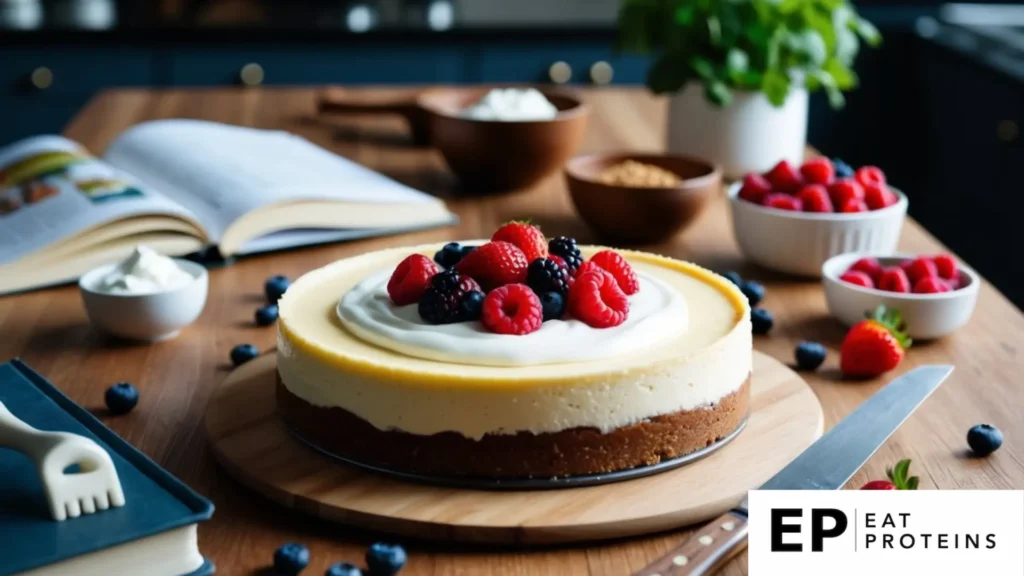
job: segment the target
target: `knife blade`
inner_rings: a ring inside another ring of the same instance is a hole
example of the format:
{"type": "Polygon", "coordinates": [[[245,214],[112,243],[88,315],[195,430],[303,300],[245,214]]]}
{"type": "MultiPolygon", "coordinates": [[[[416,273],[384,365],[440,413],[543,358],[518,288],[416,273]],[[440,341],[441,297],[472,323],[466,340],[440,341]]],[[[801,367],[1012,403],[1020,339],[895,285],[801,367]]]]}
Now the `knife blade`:
{"type": "MultiPolygon", "coordinates": [[[[899,427],[941,384],[954,369],[950,365],[933,365],[919,367],[894,380],[863,403],[762,486],[761,490],[835,490],[845,484],[899,427]]],[[[708,573],[740,548],[746,542],[747,520],[747,499],[742,503],[692,535],[679,546],[638,572],[635,576],[698,576],[708,573]]]]}

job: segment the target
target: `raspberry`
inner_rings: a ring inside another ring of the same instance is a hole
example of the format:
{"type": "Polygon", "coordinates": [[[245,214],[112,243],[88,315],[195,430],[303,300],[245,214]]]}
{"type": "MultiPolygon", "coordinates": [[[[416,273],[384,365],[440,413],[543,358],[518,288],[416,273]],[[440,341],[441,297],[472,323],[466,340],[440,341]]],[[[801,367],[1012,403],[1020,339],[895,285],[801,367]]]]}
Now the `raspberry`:
{"type": "Polygon", "coordinates": [[[430,285],[431,279],[438,271],[438,266],[431,260],[422,254],[412,254],[399,263],[388,282],[387,289],[389,296],[394,304],[402,306],[414,303],[418,301],[430,285]]]}
{"type": "Polygon", "coordinates": [[[626,259],[616,252],[609,250],[605,250],[595,254],[590,261],[611,274],[616,281],[619,287],[625,294],[630,295],[638,293],[640,289],[639,283],[635,273],[626,259]]]}
{"type": "Polygon", "coordinates": [[[852,198],[859,199],[864,199],[864,191],[862,186],[854,180],[846,178],[842,178],[835,181],[828,189],[830,197],[834,206],[839,207],[852,198]]]}
{"type": "Polygon", "coordinates": [[[835,212],[826,188],[820,184],[813,184],[805,186],[798,192],[797,197],[802,203],[804,211],[826,213],[835,212]]]}
{"type": "Polygon", "coordinates": [[[868,208],[864,201],[856,198],[850,198],[840,205],[838,211],[842,213],[850,213],[867,212],[868,208]]]}
{"type": "Polygon", "coordinates": [[[778,163],[768,172],[764,176],[771,184],[774,190],[784,192],[794,192],[803,184],[803,179],[798,170],[787,160],[783,160],[778,163]]]}
{"type": "Polygon", "coordinates": [[[743,184],[738,194],[739,198],[757,204],[761,204],[765,196],[772,192],[772,184],[763,176],[756,173],[751,173],[744,177],[743,184]]]}
{"type": "Polygon", "coordinates": [[[574,278],[579,278],[583,274],[590,271],[597,270],[604,270],[599,266],[592,261],[583,262],[575,271],[574,278]]]}
{"type": "Polygon", "coordinates": [[[902,268],[894,266],[884,269],[882,274],[877,283],[877,288],[881,290],[893,292],[908,293],[911,289],[911,283],[906,273],[902,268]]]}
{"type": "Polygon", "coordinates": [[[953,280],[958,279],[959,275],[958,266],[956,260],[950,255],[938,255],[931,258],[935,264],[939,277],[948,280],[953,280]]]}
{"type": "Polygon", "coordinates": [[[824,185],[828,185],[834,180],[835,172],[832,162],[827,157],[819,157],[805,162],[800,168],[800,172],[804,180],[809,183],[824,185]]]}
{"type": "Polygon", "coordinates": [[[889,206],[895,204],[898,200],[897,196],[883,184],[881,185],[874,184],[864,185],[865,198],[864,199],[870,210],[878,210],[889,206]]]}
{"type": "Polygon", "coordinates": [[[596,328],[607,328],[622,324],[628,316],[629,308],[628,298],[611,274],[603,270],[598,269],[588,271],[578,276],[569,293],[568,308],[572,315],[589,326],[596,328]]]}
{"type": "Polygon", "coordinates": [[[940,293],[949,292],[951,289],[944,280],[936,276],[927,276],[921,278],[913,284],[913,292],[926,294],[931,293],[940,293]]]}
{"type": "Polygon", "coordinates": [[[855,178],[862,186],[866,187],[870,185],[877,185],[884,186],[886,183],[886,179],[883,171],[877,167],[871,166],[864,166],[855,171],[855,178]]]}
{"type": "Polygon", "coordinates": [[[461,305],[464,294],[462,290],[457,286],[446,292],[432,286],[427,289],[419,300],[418,311],[421,318],[430,324],[447,324],[462,321],[461,305]]]}
{"type": "Polygon", "coordinates": [[[547,241],[541,232],[537,227],[527,223],[514,221],[503,225],[495,231],[491,238],[491,242],[500,241],[507,242],[516,246],[525,254],[528,263],[536,259],[546,257],[549,251],[547,241]]]}
{"type": "Polygon", "coordinates": [[[875,288],[874,282],[871,277],[867,273],[857,270],[849,270],[839,277],[841,281],[869,288],[875,288]]]}
{"type": "Polygon", "coordinates": [[[902,267],[906,273],[908,278],[914,285],[923,278],[928,277],[937,277],[939,276],[936,264],[932,259],[924,257],[919,257],[907,263],[903,263],[902,267]]]}
{"type": "Polygon", "coordinates": [[[543,320],[542,305],[537,295],[527,286],[523,284],[510,284],[498,288],[488,293],[484,300],[481,319],[483,323],[490,331],[501,334],[518,335],[528,334],[539,329],[543,320]]]}
{"type": "Polygon", "coordinates": [[[772,193],[765,197],[764,206],[781,210],[794,211],[801,211],[803,207],[801,200],[788,194],[782,193],[772,193]]]}
{"type": "Polygon", "coordinates": [[[550,255],[555,255],[563,259],[571,273],[575,272],[583,262],[583,258],[581,253],[574,238],[564,237],[557,237],[550,240],[548,246],[550,255]]]}
{"type": "Polygon", "coordinates": [[[538,258],[530,263],[527,273],[527,284],[536,294],[541,295],[548,292],[555,292],[564,297],[569,291],[569,274],[567,270],[550,258],[538,258]]]}
{"type": "Polygon", "coordinates": [[[521,249],[507,242],[498,241],[484,244],[468,254],[456,266],[456,270],[473,278],[487,291],[508,284],[525,282],[528,262],[521,249]]]}
{"type": "Polygon", "coordinates": [[[878,282],[883,272],[883,268],[877,259],[872,257],[865,257],[858,260],[851,265],[848,271],[859,271],[868,275],[874,283],[878,282]]]}

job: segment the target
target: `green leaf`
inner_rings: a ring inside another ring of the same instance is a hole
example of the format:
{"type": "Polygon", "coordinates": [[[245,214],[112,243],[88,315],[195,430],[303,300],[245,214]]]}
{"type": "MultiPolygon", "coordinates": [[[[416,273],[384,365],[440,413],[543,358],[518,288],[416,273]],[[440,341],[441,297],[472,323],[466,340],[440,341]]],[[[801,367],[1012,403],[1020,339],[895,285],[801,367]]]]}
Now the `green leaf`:
{"type": "Polygon", "coordinates": [[[682,26],[689,26],[694,20],[695,7],[691,5],[684,5],[677,8],[675,12],[675,19],[676,23],[682,26]]]}
{"type": "Polygon", "coordinates": [[[858,17],[857,17],[852,21],[855,31],[871,46],[878,46],[881,42],[882,38],[880,33],[876,27],[868,21],[858,17]]]}
{"type": "Polygon", "coordinates": [[[690,59],[690,65],[693,71],[701,78],[705,80],[713,79],[716,76],[714,68],[711,62],[705,58],[700,56],[696,56],[690,59]]]}
{"type": "Polygon", "coordinates": [[[714,15],[710,15],[707,19],[707,23],[709,34],[711,44],[716,46],[721,44],[722,36],[722,32],[721,23],[718,17],[714,15]]]}
{"type": "Polygon", "coordinates": [[[692,76],[689,71],[689,67],[679,54],[665,54],[658,58],[648,71],[647,80],[648,87],[656,94],[665,93],[673,93],[679,91],[692,76]]]}
{"type": "Polygon", "coordinates": [[[781,107],[784,103],[788,95],[790,86],[790,80],[788,76],[776,70],[768,70],[764,75],[762,79],[762,89],[769,101],[776,107],[781,107]]]}
{"type": "Polygon", "coordinates": [[[733,74],[741,73],[747,70],[749,65],[749,58],[746,52],[738,48],[733,48],[728,51],[726,59],[726,69],[728,73],[733,74]]]}
{"type": "Polygon", "coordinates": [[[909,478],[907,482],[907,490],[917,490],[919,485],[919,477],[915,476],[909,478]]]}
{"type": "Polygon", "coordinates": [[[845,98],[831,74],[826,71],[819,70],[815,70],[809,73],[808,80],[805,86],[810,90],[815,90],[818,86],[823,87],[826,92],[830,105],[834,109],[840,109],[845,106],[845,98]]]}
{"type": "Polygon", "coordinates": [[[705,95],[707,99],[718,106],[723,107],[728,106],[732,100],[732,94],[728,87],[721,81],[711,81],[705,83],[705,95]]]}
{"type": "Polygon", "coordinates": [[[834,79],[836,87],[842,90],[848,90],[856,87],[858,83],[858,78],[852,69],[835,58],[831,58],[825,63],[824,70],[834,79]]]}

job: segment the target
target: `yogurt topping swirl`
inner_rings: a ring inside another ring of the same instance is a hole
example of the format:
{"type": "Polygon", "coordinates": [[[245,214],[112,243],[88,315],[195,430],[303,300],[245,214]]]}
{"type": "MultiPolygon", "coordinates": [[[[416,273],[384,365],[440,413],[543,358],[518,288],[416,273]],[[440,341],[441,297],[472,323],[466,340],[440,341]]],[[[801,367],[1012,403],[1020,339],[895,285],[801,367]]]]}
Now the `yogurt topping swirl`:
{"type": "Polygon", "coordinates": [[[432,325],[420,318],[416,304],[397,306],[388,297],[386,286],[392,270],[384,270],[368,277],[351,289],[337,304],[336,313],[344,327],[356,336],[375,345],[409,356],[452,363],[498,366],[516,366],[580,362],[624,354],[647,348],[687,330],[689,319],[687,303],[679,292],[664,282],[650,275],[637,271],[641,291],[629,297],[630,311],[625,323],[611,328],[595,329],[576,319],[549,320],[538,330],[527,335],[514,336],[491,333],[479,322],[432,325]]]}
{"type": "Polygon", "coordinates": [[[193,276],[178,266],[173,259],[165,256],[145,246],[141,245],[136,247],[132,254],[99,280],[96,289],[104,293],[129,295],[150,294],[179,288],[194,280],[193,276]]]}

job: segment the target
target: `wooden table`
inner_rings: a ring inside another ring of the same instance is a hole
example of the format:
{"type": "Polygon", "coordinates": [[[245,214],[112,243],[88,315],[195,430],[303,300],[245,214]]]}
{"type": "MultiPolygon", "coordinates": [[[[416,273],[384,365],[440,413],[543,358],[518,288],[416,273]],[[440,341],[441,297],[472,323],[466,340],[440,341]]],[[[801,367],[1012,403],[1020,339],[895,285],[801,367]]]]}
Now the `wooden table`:
{"type": "MultiPolygon", "coordinates": [[[[594,237],[576,217],[560,177],[553,177],[531,190],[480,199],[450,198],[450,206],[463,219],[458,227],[252,258],[211,272],[211,290],[205,314],[176,340],[152,345],[127,345],[111,341],[90,330],[75,288],[67,287],[0,299],[0,358],[21,356],[84,407],[101,407],[104,388],[119,380],[133,381],[141,391],[140,405],[127,416],[103,418],[110,427],[216,503],[216,514],[200,531],[201,551],[216,563],[221,574],[251,574],[268,565],[274,548],[290,540],[309,545],[314,560],[307,574],[320,574],[334,560],[359,561],[367,544],[380,537],[307,518],[274,505],[242,487],[218,469],[207,449],[200,424],[211,386],[226,374],[228,349],[243,341],[266,349],[274,345],[274,330],[252,326],[264,278],[279,273],[293,277],[337,259],[386,247],[489,235],[500,222],[529,216],[550,235],[565,234],[590,242],[594,237]]],[[[1024,488],[1024,413],[1019,409],[1024,358],[1024,316],[987,283],[982,287],[978,307],[968,326],[940,341],[914,347],[896,373],[860,384],[840,381],[837,351],[845,330],[828,315],[818,282],[790,279],[744,264],[733,241],[725,201],[718,198],[692,228],[670,243],[646,248],[722,271],[732,269],[765,282],[768,289],[763,305],[775,314],[777,324],[771,335],[755,338],[756,348],[790,363],[796,342],[809,338],[826,344],[830,353],[823,369],[806,377],[822,401],[828,426],[836,422],[894,376],[922,363],[953,363],[958,370],[851,481],[851,487],[882,476],[886,467],[908,456],[925,489],[1024,488]],[[965,433],[972,425],[983,422],[998,425],[1007,437],[1003,449],[985,460],[966,457],[965,433]]],[[[438,153],[409,147],[402,124],[396,118],[326,119],[314,116],[314,89],[212,89],[163,91],[136,90],[103,92],[70,123],[65,134],[101,152],[121,130],[135,123],[156,118],[189,117],[294,131],[343,155],[426,190],[447,196],[455,186],[438,153]]],[[[560,549],[511,550],[411,542],[408,575],[565,575],[623,576],[639,569],[683,539],[684,530],[645,538],[560,549]]],[[[585,93],[594,110],[582,152],[619,149],[658,150],[663,140],[665,104],[638,90],[613,89],[585,93]]],[[[907,222],[900,245],[905,252],[942,252],[942,246],[916,223],[907,222]]],[[[746,554],[732,561],[722,574],[746,574],[746,554]]],[[[908,183],[911,194],[927,194],[908,183]]]]}

